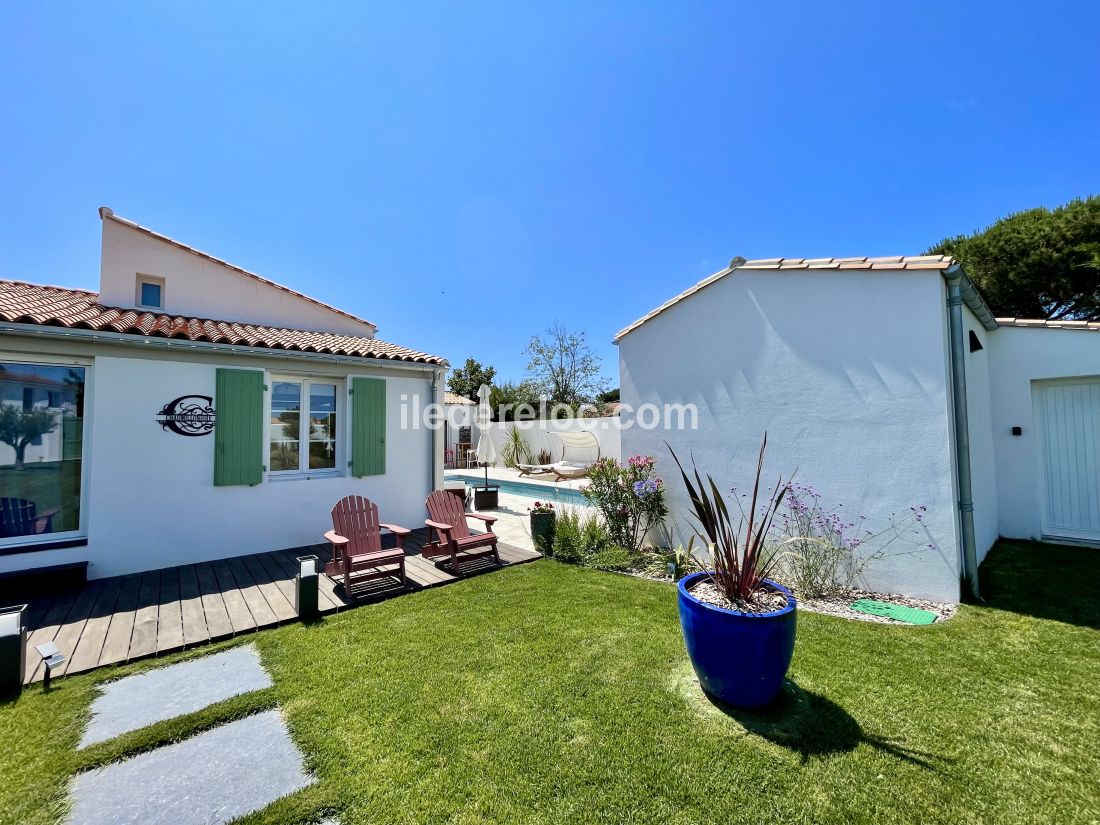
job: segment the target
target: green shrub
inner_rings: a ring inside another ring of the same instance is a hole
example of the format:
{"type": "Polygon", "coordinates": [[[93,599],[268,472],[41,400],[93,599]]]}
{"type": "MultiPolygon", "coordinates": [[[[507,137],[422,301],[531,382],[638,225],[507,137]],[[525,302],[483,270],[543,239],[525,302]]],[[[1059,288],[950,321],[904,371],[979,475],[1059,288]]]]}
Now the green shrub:
{"type": "Polygon", "coordinates": [[[588,515],[580,525],[580,540],[582,557],[586,560],[597,554],[604,552],[612,548],[612,542],[608,531],[595,515],[588,515]]]}
{"type": "Polygon", "coordinates": [[[582,545],[582,530],[579,516],[573,511],[563,511],[556,517],[555,532],[552,547],[552,554],[554,558],[565,563],[577,564],[583,560],[582,545]]]}
{"type": "Polygon", "coordinates": [[[591,559],[617,549],[611,539],[607,529],[594,514],[581,518],[576,511],[558,513],[552,550],[552,556],[565,563],[589,565],[591,559]]]}

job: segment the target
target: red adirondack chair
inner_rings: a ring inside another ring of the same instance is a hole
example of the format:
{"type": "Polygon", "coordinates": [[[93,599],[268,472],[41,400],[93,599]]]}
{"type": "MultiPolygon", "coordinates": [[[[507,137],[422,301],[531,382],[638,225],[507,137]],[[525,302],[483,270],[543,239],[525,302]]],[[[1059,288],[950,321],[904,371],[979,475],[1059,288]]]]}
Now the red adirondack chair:
{"type": "Polygon", "coordinates": [[[325,573],[330,576],[343,575],[345,592],[350,597],[352,582],[399,576],[403,585],[408,586],[402,540],[411,531],[399,526],[379,522],[377,505],[361,496],[349,496],[340,500],[331,512],[334,528],[323,535],[333,546],[333,559],[326,567],[325,573]],[[383,550],[381,544],[382,528],[390,531],[396,538],[396,548],[383,550]]]}
{"type": "Polygon", "coordinates": [[[497,537],[492,531],[492,526],[497,518],[464,511],[462,500],[449,492],[438,490],[431,493],[425,502],[430,518],[425,521],[426,526],[435,531],[436,540],[425,545],[421,550],[424,557],[449,556],[451,561],[451,570],[456,575],[462,575],[460,563],[492,556],[497,564],[501,564],[497,546],[497,537]],[[482,534],[471,534],[466,518],[475,518],[485,523],[489,532],[482,534]]]}

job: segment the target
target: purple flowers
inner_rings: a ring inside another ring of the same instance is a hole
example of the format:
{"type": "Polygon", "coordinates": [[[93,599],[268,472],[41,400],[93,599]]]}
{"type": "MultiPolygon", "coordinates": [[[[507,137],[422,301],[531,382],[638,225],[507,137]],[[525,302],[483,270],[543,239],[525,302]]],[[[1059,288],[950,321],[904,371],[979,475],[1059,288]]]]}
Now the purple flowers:
{"type": "Polygon", "coordinates": [[[636,481],[632,486],[633,492],[639,499],[657,493],[660,489],[663,481],[658,477],[651,477],[636,481]]]}

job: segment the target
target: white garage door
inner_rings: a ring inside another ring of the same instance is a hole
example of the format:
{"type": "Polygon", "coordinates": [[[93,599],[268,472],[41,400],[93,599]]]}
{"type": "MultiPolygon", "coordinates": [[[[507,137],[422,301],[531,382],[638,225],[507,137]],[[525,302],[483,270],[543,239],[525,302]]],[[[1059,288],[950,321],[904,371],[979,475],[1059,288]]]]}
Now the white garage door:
{"type": "Polygon", "coordinates": [[[1042,532],[1047,536],[1100,541],[1100,380],[1090,380],[1036,385],[1035,398],[1043,465],[1043,493],[1045,501],[1042,532]]]}

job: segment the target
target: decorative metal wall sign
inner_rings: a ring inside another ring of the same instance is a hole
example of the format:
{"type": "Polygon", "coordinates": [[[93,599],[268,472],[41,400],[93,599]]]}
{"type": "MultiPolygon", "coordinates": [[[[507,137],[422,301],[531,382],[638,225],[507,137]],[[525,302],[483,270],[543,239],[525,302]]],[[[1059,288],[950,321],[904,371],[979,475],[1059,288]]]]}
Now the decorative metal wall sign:
{"type": "Polygon", "coordinates": [[[215,422],[215,411],[212,405],[213,397],[198,395],[186,395],[175,399],[164,406],[156,417],[162,428],[184,436],[201,436],[209,434],[213,431],[215,422]]]}

